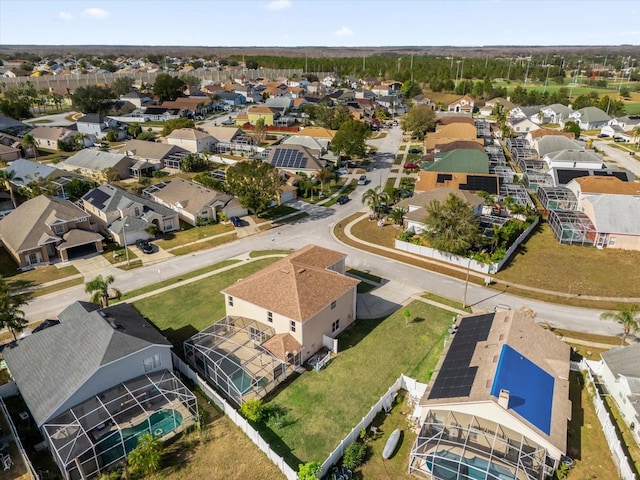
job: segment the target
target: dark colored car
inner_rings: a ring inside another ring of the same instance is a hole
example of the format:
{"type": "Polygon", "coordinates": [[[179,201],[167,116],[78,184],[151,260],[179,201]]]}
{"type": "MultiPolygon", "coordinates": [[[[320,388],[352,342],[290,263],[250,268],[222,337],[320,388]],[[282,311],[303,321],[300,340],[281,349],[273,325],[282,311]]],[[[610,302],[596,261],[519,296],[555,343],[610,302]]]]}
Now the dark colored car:
{"type": "Polygon", "coordinates": [[[422,153],[422,151],[421,149],[413,148],[409,150],[409,153],[414,154],[418,154],[422,153]]]}
{"type": "Polygon", "coordinates": [[[343,196],[338,197],[337,201],[336,201],[338,204],[343,205],[349,201],[350,200],[348,196],[343,195],[343,196]]]}
{"type": "Polygon", "coordinates": [[[153,248],[152,244],[145,240],[139,240],[136,244],[139,249],[145,254],[149,254],[153,253],[153,248]]]}
{"type": "Polygon", "coordinates": [[[235,227],[240,227],[242,226],[242,222],[239,217],[235,216],[231,216],[230,220],[234,226],[235,227]]]}

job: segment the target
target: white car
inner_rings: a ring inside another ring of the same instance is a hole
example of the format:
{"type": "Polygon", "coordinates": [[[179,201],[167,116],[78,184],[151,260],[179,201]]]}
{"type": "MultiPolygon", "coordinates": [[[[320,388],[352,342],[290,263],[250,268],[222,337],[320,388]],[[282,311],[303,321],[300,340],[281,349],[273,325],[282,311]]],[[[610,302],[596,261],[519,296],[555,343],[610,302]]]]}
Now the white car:
{"type": "Polygon", "coordinates": [[[345,175],[349,174],[349,173],[348,169],[344,168],[341,168],[337,170],[337,171],[339,175],[345,175]]]}
{"type": "Polygon", "coordinates": [[[361,175],[358,180],[358,185],[366,185],[367,183],[367,177],[365,175],[361,175]]]}

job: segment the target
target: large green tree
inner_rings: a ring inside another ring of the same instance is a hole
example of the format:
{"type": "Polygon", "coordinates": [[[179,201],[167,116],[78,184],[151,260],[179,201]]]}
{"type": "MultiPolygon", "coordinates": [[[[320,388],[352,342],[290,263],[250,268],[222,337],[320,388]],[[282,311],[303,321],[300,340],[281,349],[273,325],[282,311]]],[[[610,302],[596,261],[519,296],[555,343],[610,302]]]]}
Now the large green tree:
{"type": "Polygon", "coordinates": [[[22,331],[28,323],[24,316],[24,312],[20,309],[27,304],[26,298],[19,294],[12,294],[9,287],[4,279],[0,276],[0,328],[7,328],[11,333],[15,341],[16,334],[22,331]]]}
{"type": "Polygon", "coordinates": [[[370,138],[371,132],[366,124],[350,118],[341,124],[332,141],[331,146],[334,153],[351,157],[363,157],[366,153],[366,139],[370,138]]]}
{"type": "Polygon", "coordinates": [[[376,187],[368,189],[362,196],[362,203],[368,206],[371,210],[373,215],[378,219],[382,214],[382,207],[390,201],[389,195],[384,191],[382,190],[380,186],[376,186],[376,187]]]}
{"type": "Polygon", "coordinates": [[[126,76],[120,76],[116,78],[112,84],[113,92],[114,90],[115,95],[119,97],[126,94],[130,92],[135,82],[134,78],[126,76]]]}
{"type": "Polygon", "coordinates": [[[170,134],[174,130],[184,128],[195,128],[195,124],[194,121],[185,117],[181,117],[175,119],[167,120],[164,124],[161,134],[162,136],[166,136],[170,134]]]}
{"type": "Polygon", "coordinates": [[[15,198],[15,194],[14,187],[12,181],[22,181],[23,179],[17,176],[14,170],[0,169],[0,182],[2,182],[4,187],[10,194],[13,207],[16,208],[17,206],[15,198]]]}
{"type": "Polygon", "coordinates": [[[29,152],[33,154],[35,162],[37,161],[38,151],[38,143],[36,139],[29,132],[22,137],[21,145],[25,153],[29,152]]]}
{"type": "Polygon", "coordinates": [[[128,458],[129,467],[135,472],[146,477],[151,475],[160,469],[163,452],[163,445],[159,438],[148,432],[140,436],[136,447],[129,453],[128,458]]]}
{"type": "Polygon", "coordinates": [[[427,131],[435,129],[436,117],[435,113],[428,105],[414,105],[403,118],[401,121],[401,125],[404,131],[409,132],[419,137],[424,137],[427,131]]]}
{"type": "Polygon", "coordinates": [[[239,200],[244,207],[257,214],[267,209],[270,205],[277,197],[277,190],[281,183],[281,178],[276,168],[271,165],[260,160],[241,161],[233,166],[228,168],[226,174],[226,181],[227,187],[239,200]]]}
{"type": "Polygon", "coordinates": [[[613,320],[622,325],[623,331],[623,335],[620,343],[624,346],[627,336],[636,332],[640,325],[640,308],[636,303],[629,306],[621,306],[620,311],[608,311],[604,312],[599,316],[603,320],[613,320]]]}
{"type": "Polygon", "coordinates": [[[90,85],[78,87],[72,95],[72,101],[74,108],[75,108],[83,113],[106,113],[113,102],[114,94],[111,88],[105,86],[90,85]]]}
{"type": "Polygon", "coordinates": [[[466,255],[473,246],[479,243],[481,238],[480,234],[479,219],[470,204],[461,198],[451,193],[444,202],[432,201],[426,208],[427,214],[423,222],[425,226],[423,234],[432,248],[458,255],[466,255]]]}
{"type": "Polygon", "coordinates": [[[185,84],[182,78],[172,76],[166,73],[162,73],[157,75],[156,79],[153,86],[153,93],[161,98],[161,100],[175,100],[182,92],[185,87],[185,84]]]}

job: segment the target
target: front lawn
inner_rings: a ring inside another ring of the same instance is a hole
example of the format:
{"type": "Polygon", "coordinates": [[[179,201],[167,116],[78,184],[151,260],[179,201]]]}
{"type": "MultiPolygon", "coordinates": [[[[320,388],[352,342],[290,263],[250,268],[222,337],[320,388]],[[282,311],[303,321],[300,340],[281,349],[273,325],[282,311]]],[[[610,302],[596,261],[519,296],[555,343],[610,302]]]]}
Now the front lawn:
{"type": "Polygon", "coordinates": [[[233,227],[231,223],[219,223],[197,227],[196,227],[180,222],[181,230],[164,234],[161,240],[156,241],[159,247],[166,249],[182,245],[213,236],[225,233],[233,230],[233,227]]]}
{"type": "Polygon", "coordinates": [[[263,433],[292,466],[309,461],[323,461],[328,455],[379,399],[402,373],[406,374],[422,382],[427,382],[443,349],[443,339],[451,322],[451,313],[420,302],[413,302],[408,307],[412,314],[412,320],[408,325],[400,311],[382,319],[358,321],[338,337],[340,353],[320,372],[309,371],[298,377],[277,392],[267,405],[285,412],[286,420],[278,425],[270,425],[263,433]]]}
{"type": "Polygon", "coordinates": [[[18,266],[13,259],[4,248],[0,248],[0,275],[7,280],[7,283],[11,289],[21,289],[35,286],[52,281],[62,279],[79,273],[77,269],[71,265],[59,268],[55,265],[47,265],[39,267],[24,272],[18,271],[18,266]]]}
{"type": "Polygon", "coordinates": [[[158,295],[140,300],[134,303],[135,308],[144,316],[150,319],[174,345],[178,351],[182,351],[182,343],[191,336],[219,320],[225,315],[224,297],[219,292],[239,279],[244,278],[278,260],[278,258],[264,258],[212,276],[158,295]]]}
{"type": "Polygon", "coordinates": [[[285,204],[281,204],[265,211],[259,214],[258,217],[263,220],[273,220],[281,217],[287,215],[292,214],[298,212],[298,210],[285,204]]]}

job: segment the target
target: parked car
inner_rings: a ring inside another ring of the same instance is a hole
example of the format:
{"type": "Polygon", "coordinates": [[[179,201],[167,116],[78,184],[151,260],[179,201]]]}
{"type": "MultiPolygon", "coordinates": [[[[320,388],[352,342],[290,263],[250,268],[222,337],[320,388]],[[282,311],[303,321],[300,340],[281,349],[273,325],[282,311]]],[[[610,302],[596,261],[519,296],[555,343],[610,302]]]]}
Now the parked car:
{"type": "Polygon", "coordinates": [[[411,148],[410,150],[409,148],[409,153],[414,154],[418,154],[422,153],[422,150],[417,148],[411,148]]]}
{"type": "Polygon", "coordinates": [[[619,143],[623,143],[627,141],[624,138],[620,137],[615,137],[614,140],[614,142],[619,143]]]}
{"type": "Polygon", "coordinates": [[[366,185],[367,183],[367,177],[365,175],[361,175],[358,180],[358,185],[366,185]]]}
{"type": "Polygon", "coordinates": [[[235,123],[235,121],[231,119],[227,119],[229,120],[222,121],[221,124],[227,126],[236,124],[235,123]]]}
{"type": "Polygon", "coordinates": [[[344,205],[346,203],[350,200],[348,196],[344,195],[343,195],[339,197],[338,198],[336,202],[337,203],[340,205],[344,205]]]}
{"type": "Polygon", "coordinates": [[[345,175],[349,174],[349,173],[348,169],[344,168],[341,168],[337,170],[337,171],[339,175],[345,175]]]}
{"type": "Polygon", "coordinates": [[[235,216],[231,216],[230,220],[234,226],[235,227],[240,227],[242,226],[242,222],[239,217],[235,216]]]}
{"type": "Polygon", "coordinates": [[[403,168],[405,169],[414,170],[419,169],[419,165],[412,163],[405,163],[403,168]]]}
{"type": "Polygon", "coordinates": [[[635,152],[633,151],[632,151],[628,153],[630,154],[628,155],[635,156],[635,152]]]}
{"type": "Polygon", "coordinates": [[[597,137],[600,138],[608,138],[609,136],[609,135],[602,133],[600,134],[598,134],[597,137]]]}
{"type": "Polygon", "coordinates": [[[143,252],[145,254],[149,254],[153,253],[153,248],[152,244],[145,240],[137,240],[136,244],[139,250],[143,252]]]}

